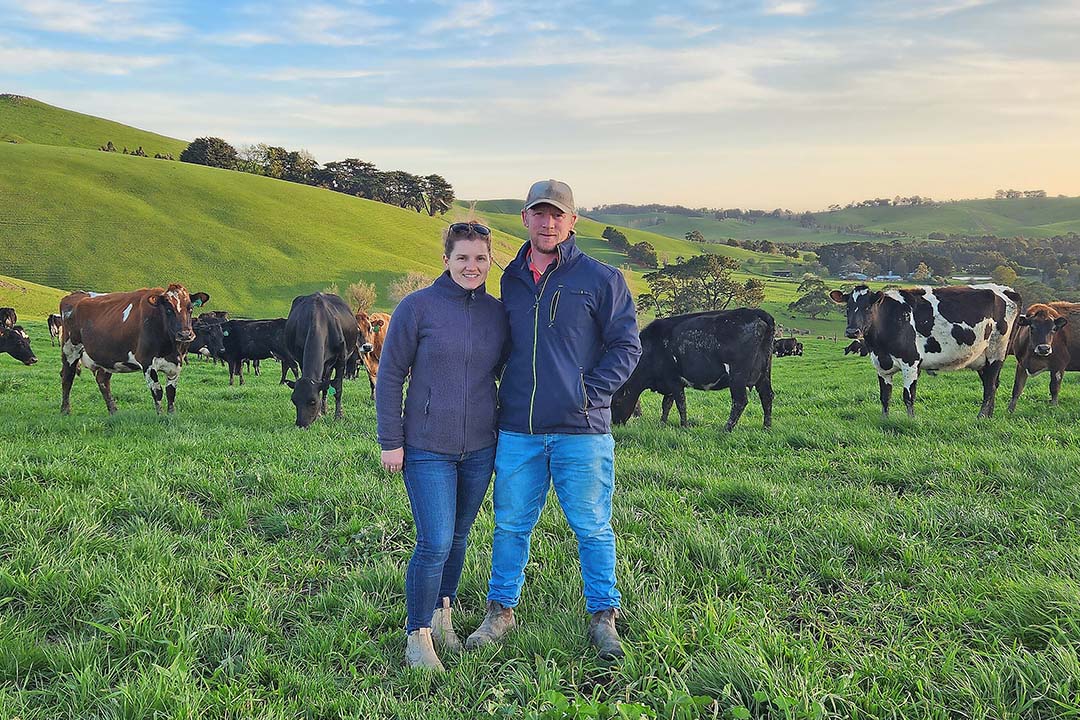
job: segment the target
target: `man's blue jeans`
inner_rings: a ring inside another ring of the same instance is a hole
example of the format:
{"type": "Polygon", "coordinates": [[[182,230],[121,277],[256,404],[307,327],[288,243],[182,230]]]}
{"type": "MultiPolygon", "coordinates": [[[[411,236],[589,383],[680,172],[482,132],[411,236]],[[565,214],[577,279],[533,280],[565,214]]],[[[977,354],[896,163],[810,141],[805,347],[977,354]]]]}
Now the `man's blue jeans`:
{"type": "Polygon", "coordinates": [[[433,613],[441,597],[455,599],[462,571],[468,536],[491,479],[495,455],[495,446],[463,454],[441,454],[406,446],[403,474],[416,529],[417,542],[406,572],[407,632],[430,626],[433,613]]]}
{"type": "Polygon", "coordinates": [[[530,538],[552,484],[569,525],[576,535],[587,611],[591,613],[620,606],[620,594],[616,588],[615,565],[615,537],[610,523],[614,482],[614,440],[610,434],[560,434],[532,435],[500,431],[495,463],[496,475],[493,494],[495,521],[491,575],[488,598],[508,607],[515,607],[519,601],[529,554],[530,538]]]}

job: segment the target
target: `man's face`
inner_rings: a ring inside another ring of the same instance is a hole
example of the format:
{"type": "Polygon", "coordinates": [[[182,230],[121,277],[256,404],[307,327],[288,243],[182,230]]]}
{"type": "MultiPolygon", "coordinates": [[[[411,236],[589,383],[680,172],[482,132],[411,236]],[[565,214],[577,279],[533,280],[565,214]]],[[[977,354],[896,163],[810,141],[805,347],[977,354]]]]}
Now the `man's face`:
{"type": "Polygon", "coordinates": [[[557,252],[557,246],[568,238],[574,228],[578,215],[566,213],[553,205],[542,203],[522,212],[523,223],[528,232],[530,242],[534,251],[546,254],[552,254],[557,252]]]}

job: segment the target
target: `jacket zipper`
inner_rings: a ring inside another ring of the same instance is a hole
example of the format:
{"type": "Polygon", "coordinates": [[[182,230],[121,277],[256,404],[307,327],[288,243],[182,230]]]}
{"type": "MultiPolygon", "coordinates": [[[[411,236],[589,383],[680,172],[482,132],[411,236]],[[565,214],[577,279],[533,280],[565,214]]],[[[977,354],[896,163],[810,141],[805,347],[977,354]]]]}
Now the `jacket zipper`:
{"type": "Polygon", "coordinates": [[[471,322],[470,301],[472,300],[474,291],[470,291],[466,296],[464,306],[466,331],[464,336],[465,340],[465,346],[463,355],[465,360],[464,365],[464,377],[465,381],[463,387],[463,422],[462,429],[463,433],[462,454],[466,453],[467,441],[468,378],[468,370],[471,357],[471,322]]]}
{"type": "Polygon", "coordinates": [[[581,383],[583,397],[582,406],[582,412],[587,414],[588,410],[588,401],[586,385],[585,385],[583,368],[579,366],[579,370],[581,383]]]}
{"type": "MultiPolygon", "coordinates": [[[[534,305],[534,341],[532,351],[532,394],[530,400],[529,423],[529,433],[534,435],[534,422],[533,417],[535,400],[537,388],[537,376],[536,367],[538,335],[539,315],[539,308],[546,285],[550,281],[550,273],[541,286],[536,298],[534,305]]],[[[552,271],[552,273],[556,272],[558,268],[552,271]]]]}
{"type": "Polygon", "coordinates": [[[559,299],[561,294],[562,285],[559,285],[554,294],[551,302],[550,309],[549,327],[554,327],[559,299]]]}

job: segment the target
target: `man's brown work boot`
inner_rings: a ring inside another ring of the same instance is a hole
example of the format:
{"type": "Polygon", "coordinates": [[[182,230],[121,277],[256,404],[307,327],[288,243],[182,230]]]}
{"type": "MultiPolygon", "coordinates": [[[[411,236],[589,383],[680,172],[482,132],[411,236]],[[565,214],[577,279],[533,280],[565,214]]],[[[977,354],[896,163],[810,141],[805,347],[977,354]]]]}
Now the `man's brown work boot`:
{"type": "Polygon", "coordinates": [[[508,632],[516,626],[516,622],[512,608],[507,608],[497,601],[491,601],[487,602],[487,612],[481,624],[467,639],[465,645],[466,649],[474,649],[501,639],[508,632]]]}
{"type": "Polygon", "coordinates": [[[440,672],[445,670],[433,647],[430,628],[420,628],[408,634],[405,654],[408,665],[415,668],[424,668],[440,672]]]}
{"type": "Polygon", "coordinates": [[[600,659],[604,661],[612,661],[622,659],[624,655],[616,628],[615,621],[619,611],[615,608],[610,608],[593,613],[588,628],[588,636],[591,644],[596,647],[600,659]]]}
{"type": "Polygon", "coordinates": [[[455,653],[461,652],[462,646],[460,641],[453,628],[451,618],[451,606],[449,597],[442,597],[440,601],[440,606],[435,609],[431,622],[432,638],[435,646],[439,651],[455,653]]]}

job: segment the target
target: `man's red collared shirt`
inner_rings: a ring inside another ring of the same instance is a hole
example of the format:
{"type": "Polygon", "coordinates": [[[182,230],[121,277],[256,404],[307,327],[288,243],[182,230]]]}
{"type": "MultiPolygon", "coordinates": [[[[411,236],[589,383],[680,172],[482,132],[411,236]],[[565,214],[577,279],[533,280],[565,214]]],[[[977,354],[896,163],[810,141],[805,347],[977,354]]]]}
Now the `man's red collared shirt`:
{"type": "MultiPolygon", "coordinates": [[[[532,250],[531,246],[527,249],[526,258],[527,264],[534,280],[534,283],[538,285],[543,275],[543,271],[537,268],[532,259],[532,250]]],[[[558,256],[557,253],[553,264],[557,265],[558,261],[558,256]]]]}

